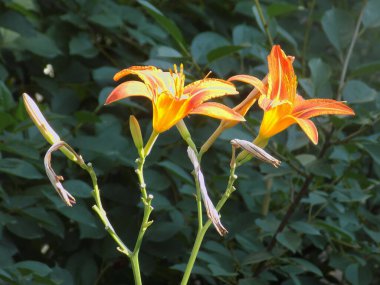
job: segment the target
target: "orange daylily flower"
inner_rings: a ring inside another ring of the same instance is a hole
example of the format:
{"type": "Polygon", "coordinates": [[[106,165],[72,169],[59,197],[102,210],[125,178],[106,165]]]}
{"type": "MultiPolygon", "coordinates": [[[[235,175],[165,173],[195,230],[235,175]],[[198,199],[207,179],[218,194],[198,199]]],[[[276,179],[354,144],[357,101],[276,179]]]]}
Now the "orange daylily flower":
{"type": "Polygon", "coordinates": [[[244,117],[223,104],[212,102],[205,102],[211,99],[227,95],[232,95],[238,93],[232,83],[220,79],[206,78],[194,82],[185,86],[185,76],[183,72],[183,67],[181,64],[180,71],[174,64],[174,71],[165,72],[153,66],[133,66],[116,73],[114,80],[116,81],[125,76],[132,74],[137,76],[143,81],[126,81],[115,88],[106,100],[105,104],[109,104],[115,101],[134,96],[142,96],[151,100],[153,107],[153,129],[158,133],[164,132],[172,127],[189,114],[201,114],[223,120],[244,121],[244,117]]]}
{"type": "Polygon", "coordinates": [[[255,141],[261,146],[265,146],[270,138],[284,130],[293,124],[297,123],[313,143],[317,145],[318,139],[318,133],[316,127],[310,118],[322,115],[336,114],[337,115],[354,115],[354,111],[349,107],[345,103],[330,99],[310,99],[306,100],[297,94],[297,78],[294,72],[292,63],[294,58],[286,55],[282,50],[279,45],[274,45],[268,59],[268,65],[269,71],[267,84],[252,76],[246,75],[237,75],[227,79],[230,81],[236,80],[253,85],[260,93],[258,101],[259,106],[264,110],[264,116],[260,127],[259,134],[255,141]]]}

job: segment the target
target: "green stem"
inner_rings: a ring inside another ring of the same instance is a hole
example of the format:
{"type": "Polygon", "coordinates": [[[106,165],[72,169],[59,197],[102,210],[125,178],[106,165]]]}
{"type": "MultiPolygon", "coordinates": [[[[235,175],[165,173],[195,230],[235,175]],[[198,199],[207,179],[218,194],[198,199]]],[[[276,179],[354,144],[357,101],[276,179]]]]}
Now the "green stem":
{"type": "Polygon", "coordinates": [[[189,132],[185,123],[183,120],[180,120],[176,125],[177,128],[181,136],[192,150],[197,154],[198,154],[198,152],[195,144],[192,139],[190,132],[189,132]]]}
{"type": "Polygon", "coordinates": [[[133,255],[130,259],[132,267],[133,276],[134,276],[135,285],[142,285],[141,274],[140,270],[139,265],[138,255],[133,255]]]}
{"type": "Polygon", "coordinates": [[[263,12],[260,5],[259,0],[255,0],[255,2],[259,15],[260,19],[262,23],[266,34],[270,45],[273,46],[273,41],[272,37],[270,33],[268,24],[265,19],[263,12]]]}
{"type": "Polygon", "coordinates": [[[103,207],[100,196],[100,190],[98,186],[97,179],[95,172],[91,163],[85,164],[83,160],[80,161],[81,168],[87,171],[91,178],[93,186],[93,190],[92,194],[94,198],[96,204],[92,208],[98,215],[104,225],[106,230],[109,234],[114,240],[118,246],[117,249],[128,257],[131,257],[132,253],[117,234],[107,216],[106,212],[103,207]]]}
{"type": "Polygon", "coordinates": [[[144,177],[144,167],[145,159],[149,154],[159,134],[154,129],[147,143],[144,148],[144,152],[140,153],[140,157],[137,161],[137,167],[135,171],[138,177],[140,187],[141,195],[141,199],[143,203],[144,207],[144,211],[143,218],[137,238],[133,252],[131,254],[131,258],[132,268],[136,285],[142,285],[141,274],[139,266],[139,254],[143,238],[147,229],[153,222],[148,220],[153,209],[151,203],[154,195],[148,195],[147,192],[146,185],[144,177]]]}
{"type": "Polygon", "coordinates": [[[149,154],[159,134],[159,133],[154,130],[153,130],[151,135],[147,143],[144,148],[144,155],[146,158],[149,154]]]}
{"type": "MultiPolygon", "coordinates": [[[[195,262],[197,256],[204,237],[209,227],[211,226],[212,222],[209,218],[206,223],[202,227],[202,223],[199,224],[199,226],[195,242],[194,243],[192,251],[185,270],[182,280],[180,284],[185,285],[187,284],[195,262]]],[[[226,190],[222,197],[216,206],[216,210],[219,212],[222,208],[232,193],[235,191],[234,182],[237,178],[235,174],[236,165],[235,160],[235,152],[233,147],[233,150],[231,162],[231,166],[229,180],[227,185],[226,190]]],[[[198,191],[200,192],[198,185],[197,194],[198,196],[198,191]]],[[[198,215],[199,213],[199,207],[198,209],[198,215]]]]}
{"type": "Polygon", "coordinates": [[[305,31],[303,44],[302,55],[302,73],[303,77],[305,77],[306,69],[306,57],[307,49],[309,45],[310,33],[312,27],[313,21],[314,8],[316,3],[316,0],[312,0],[309,6],[309,13],[306,25],[306,29],[305,31]]]}
{"type": "Polygon", "coordinates": [[[221,123],[218,127],[214,132],[207,140],[202,146],[199,153],[199,157],[201,158],[206,151],[212,146],[215,141],[220,135],[224,130],[225,129],[221,123]]]}
{"type": "Polygon", "coordinates": [[[342,95],[342,91],[345,83],[346,75],[348,69],[348,65],[350,61],[354,47],[358,38],[359,34],[359,32],[366,5],[364,4],[357,21],[354,33],[348,50],[344,61],[342,70],[339,82],[338,90],[336,100],[341,100],[342,95]]]}

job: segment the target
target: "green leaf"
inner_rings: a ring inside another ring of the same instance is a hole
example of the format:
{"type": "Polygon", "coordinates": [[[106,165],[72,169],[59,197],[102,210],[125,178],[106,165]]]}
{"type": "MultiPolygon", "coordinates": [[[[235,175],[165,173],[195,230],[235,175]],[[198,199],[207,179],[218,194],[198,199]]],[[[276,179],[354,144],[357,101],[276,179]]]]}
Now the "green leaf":
{"type": "Polygon", "coordinates": [[[211,62],[223,57],[227,56],[236,52],[244,48],[243,46],[238,46],[228,45],[230,46],[226,46],[220,47],[210,51],[207,55],[207,58],[208,62],[211,62]]]}
{"type": "Polygon", "coordinates": [[[345,230],[342,229],[331,222],[318,221],[317,223],[316,221],[316,225],[328,232],[338,236],[348,241],[353,241],[354,239],[353,235],[345,230]]]}
{"type": "Polygon", "coordinates": [[[298,250],[302,243],[302,242],[301,238],[297,234],[290,231],[284,231],[277,235],[277,241],[284,246],[290,250],[294,253],[298,250]]]}
{"type": "Polygon", "coordinates": [[[236,46],[241,46],[248,47],[252,46],[256,42],[260,42],[265,40],[265,38],[262,33],[254,27],[243,24],[242,25],[234,26],[232,38],[233,36],[233,44],[236,46]]]}
{"type": "Polygon", "coordinates": [[[119,5],[113,1],[101,1],[94,3],[96,9],[88,9],[94,13],[88,18],[92,22],[108,29],[117,28],[121,27],[123,24],[123,10],[121,5],[119,5]]]}
{"type": "Polygon", "coordinates": [[[324,276],[323,275],[322,271],[316,266],[312,263],[307,260],[299,258],[291,258],[289,259],[293,261],[301,267],[303,271],[306,271],[311,272],[315,274],[320,277],[324,276]]]}
{"type": "Polygon", "coordinates": [[[354,103],[358,104],[363,103],[367,103],[375,100],[376,96],[378,95],[377,91],[369,87],[368,85],[361,81],[357,80],[349,80],[345,85],[343,91],[343,97],[346,102],[355,104],[354,103]]]}
{"type": "MultiPolygon", "coordinates": [[[[116,68],[109,66],[103,66],[92,70],[92,75],[94,79],[98,84],[103,85],[110,84],[114,85],[113,76],[120,70],[116,68]]],[[[101,103],[104,104],[104,102],[101,103]]]]}
{"type": "Polygon", "coordinates": [[[267,7],[267,12],[268,16],[273,17],[279,16],[281,15],[288,14],[299,9],[297,5],[292,4],[284,2],[277,2],[272,4],[267,7]]]}
{"type": "Polygon", "coordinates": [[[363,149],[367,152],[378,165],[380,165],[380,150],[379,145],[378,143],[372,144],[368,144],[368,143],[363,145],[363,149]]]}
{"type": "Polygon", "coordinates": [[[1,26],[14,31],[25,37],[30,37],[35,36],[36,32],[33,27],[32,23],[27,20],[27,18],[22,15],[21,14],[14,11],[8,10],[0,15],[0,26],[1,26]]]}
{"type": "Polygon", "coordinates": [[[73,55],[78,55],[82,56],[86,58],[91,58],[95,56],[96,56],[97,52],[98,52],[94,47],[91,39],[89,35],[84,33],[80,33],[80,34],[74,37],[70,40],[69,46],[70,54],[73,55]]]}
{"type": "Polygon", "coordinates": [[[159,163],[158,164],[158,165],[163,167],[180,178],[184,181],[190,184],[194,183],[190,175],[181,167],[167,160],[159,163]]]}
{"type": "Polygon", "coordinates": [[[260,252],[255,252],[250,254],[246,257],[244,259],[242,263],[244,265],[252,264],[256,264],[270,259],[274,256],[270,253],[266,251],[258,251],[260,252]]]}
{"type": "Polygon", "coordinates": [[[89,226],[95,227],[97,224],[93,213],[82,203],[82,204],[78,202],[77,204],[72,207],[63,207],[59,209],[60,214],[61,213],[70,219],[77,222],[85,224],[89,226]]]}
{"type": "Polygon", "coordinates": [[[321,98],[331,98],[332,93],[329,81],[332,71],[331,72],[331,67],[329,65],[319,58],[312,58],[308,63],[311,72],[311,76],[313,87],[313,92],[312,97],[321,98]]]}
{"type": "MultiPolygon", "coordinates": [[[[6,111],[15,106],[15,102],[13,98],[11,93],[3,81],[0,81],[0,111],[6,111]]],[[[5,124],[5,122],[1,123],[4,124],[5,124]]]]}
{"type": "Polygon", "coordinates": [[[14,223],[10,223],[6,225],[7,229],[14,234],[22,238],[27,239],[36,239],[40,238],[44,236],[43,232],[36,222],[30,219],[18,217],[14,223]]]}
{"type": "Polygon", "coordinates": [[[362,19],[363,25],[367,28],[371,28],[380,27],[380,12],[379,14],[380,8],[380,1],[376,0],[372,0],[368,1],[364,10],[363,18],[362,19]]]}
{"type": "Polygon", "coordinates": [[[326,11],[321,20],[322,26],[325,33],[331,44],[341,53],[344,48],[348,46],[352,37],[355,27],[355,23],[354,19],[351,14],[344,10],[342,10],[335,8],[333,8],[327,11],[326,11]]]}
{"type": "Polygon", "coordinates": [[[147,238],[152,241],[159,242],[161,242],[167,240],[171,238],[182,229],[175,223],[173,222],[154,222],[150,228],[149,226],[149,231],[147,235],[147,238]]]}
{"type": "Polygon", "coordinates": [[[93,189],[86,183],[80,180],[77,180],[74,179],[70,180],[64,181],[63,186],[64,184],[65,189],[71,193],[74,197],[87,198],[91,197],[93,189]]]}
{"type": "Polygon", "coordinates": [[[208,264],[207,266],[211,271],[213,276],[235,276],[239,273],[231,272],[216,264],[208,264]]]}
{"type": "Polygon", "coordinates": [[[289,225],[292,229],[300,233],[302,233],[310,235],[320,235],[320,233],[318,229],[316,228],[311,224],[305,222],[299,221],[298,221],[290,224],[289,225]]]}
{"type": "Polygon", "coordinates": [[[349,74],[352,76],[362,76],[374,73],[380,71],[380,61],[371,61],[371,62],[360,65],[349,74]]]}
{"type": "Polygon", "coordinates": [[[175,22],[163,15],[161,11],[160,11],[150,3],[148,1],[142,0],[138,0],[138,3],[142,5],[154,19],[158,22],[160,26],[166,30],[173,38],[177,43],[182,50],[186,53],[187,51],[186,47],[186,43],[183,36],[181,31],[175,23],[175,22]]]}
{"type": "Polygon", "coordinates": [[[25,38],[27,37],[17,38],[16,43],[19,48],[23,48],[39,56],[46,58],[53,58],[57,56],[62,54],[62,53],[53,40],[44,34],[40,33],[39,33],[35,35],[36,36],[25,38]]]}
{"type": "Polygon", "coordinates": [[[9,174],[24,178],[25,179],[39,179],[43,178],[43,177],[37,169],[31,164],[23,160],[15,158],[2,158],[4,159],[0,159],[0,172],[8,173],[9,174]]]}
{"type": "Polygon", "coordinates": [[[355,263],[348,265],[344,272],[346,279],[349,280],[350,284],[355,285],[366,285],[371,284],[372,278],[372,273],[368,267],[363,267],[356,263],[355,263]]]}
{"type": "Polygon", "coordinates": [[[193,40],[191,44],[191,53],[195,61],[200,64],[206,64],[207,62],[207,57],[209,53],[210,52],[220,47],[229,46],[230,44],[225,38],[218,34],[213,32],[205,32],[198,34],[193,40]]]}
{"type": "Polygon", "coordinates": [[[16,268],[23,271],[27,271],[31,273],[36,274],[40,276],[46,276],[51,273],[52,269],[45,264],[40,262],[34,261],[21,261],[23,262],[19,262],[14,265],[15,267],[16,268]]]}
{"type": "MultiPolygon", "coordinates": [[[[192,273],[202,275],[211,275],[209,271],[205,268],[202,266],[200,266],[194,265],[192,272],[192,273]]],[[[177,264],[170,267],[170,269],[176,270],[181,272],[185,272],[187,264],[183,263],[179,264],[177,264]]]]}

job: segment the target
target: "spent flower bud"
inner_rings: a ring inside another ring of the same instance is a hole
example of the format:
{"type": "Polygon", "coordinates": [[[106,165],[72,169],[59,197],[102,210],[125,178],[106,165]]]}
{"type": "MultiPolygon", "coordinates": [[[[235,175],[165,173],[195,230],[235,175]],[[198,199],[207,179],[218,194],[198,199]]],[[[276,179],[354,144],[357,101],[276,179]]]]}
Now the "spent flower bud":
{"type": "Polygon", "coordinates": [[[236,147],[240,147],[246,151],[254,157],[256,157],[261,160],[270,164],[277,168],[281,163],[282,162],[278,160],[269,154],[263,149],[259,147],[251,142],[244,140],[237,139],[233,139],[232,141],[231,139],[231,144],[236,147]]]}
{"type": "Polygon", "coordinates": [[[194,151],[191,147],[188,147],[187,151],[190,159],[194,167],[195,174],[197,178],[197,182],[198,182],[202,198],[207,214],[207,215],[212,222],[215,228],[221,236],[225,236],[228,232],[221,223],[220,219],[219,214],[216,209],[208,195],[203,174],[200,168],[199,162],[196,155],[194,151]]]}

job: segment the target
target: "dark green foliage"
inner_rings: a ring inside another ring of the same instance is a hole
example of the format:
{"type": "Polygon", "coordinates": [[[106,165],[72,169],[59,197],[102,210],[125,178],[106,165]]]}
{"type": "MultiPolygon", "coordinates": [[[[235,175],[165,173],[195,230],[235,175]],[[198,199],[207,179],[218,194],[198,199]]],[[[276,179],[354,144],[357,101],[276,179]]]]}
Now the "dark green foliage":
{"type": "MultiPolygon", "coordinates": [[[[134,243],[142,215],[137,180],[133,169],[137,155],[128,127],[129,114],[138,117],[146,141],[151,128],[151,105],[143,99],[129,100],[110,106],[103,106],[105,98],[116,84],[112,80],[113,74],[124,67],[147,64],[165,68],[183,62],[189,79],[202,79],[211,69],[219,78],[242,73],[263,77],[267,73],[266,57],[270,50],[254,1],[132,1],[62,0],[58,1],[30,0],[2,0],[0,7],[0,284],[133,284],[129,261],[118,252],[91,208],[90,180],[82,170],[58,153],[53,159],[56,172],[66,178],[65,185],[78,201],[71,209],[64,205],[45,176],[42,158],[48,146],[25,112],[20,95],[25,91],[40,100],[39,105],[56,131],[88,161],[92,162],[98,175],[105,206],[116,229],[128,245],[134,243]]],[[[356,285],[379,284],[380,249],[380,186],[379,62],[380,26],[379,1],[295,1],[281,2],[269,0],[261,2],[272,37],[288,54],[296,56],[295,67],[299,83],[298,92],[307,98],[342,98],[357,112],[355,117],[321,117],[314,120],[319,129],[320,143],[314,147],[296,126],[272,139],[267,150],[284,162],[278,170],[254,161],[238,170],[237,190],[222,210],[222,221],[230,233],[223,239],[211,228],[197,260],[190,284],[352,284],[356,285]],[[361,9],[364,13],[357,40],[348,64],[346,77],[340,82],[343,68],[361,9]],[[302,188],[305,194],[279,234],[272,240],[290,205],[302,188]],[[267,200],[270,207],[263,208],[267,200]]],[[[142,245],[141,265],[144,284],[178,284],[188,258],[196,232],[197,221],[193,182],[185,145],[175,128],[160,136],[146,164],[147,189],[154,195],[153,225],[149,229],[142,245]]],[[[230,138],[252,139],[257,130],[263,112],[254,107],[247,115],[247,123],[225,132],[205,156],[202,163],[211,197],[215,202],[224,191],[229,173],[230,138]]],[[[207,139],[217,125],[212,119],[192,115],[187,123],[198,147],[207,139]]],[[[250,90],[239,85],[240,98],[225,98],[225,104],[236,105],[250,90]]]]}

